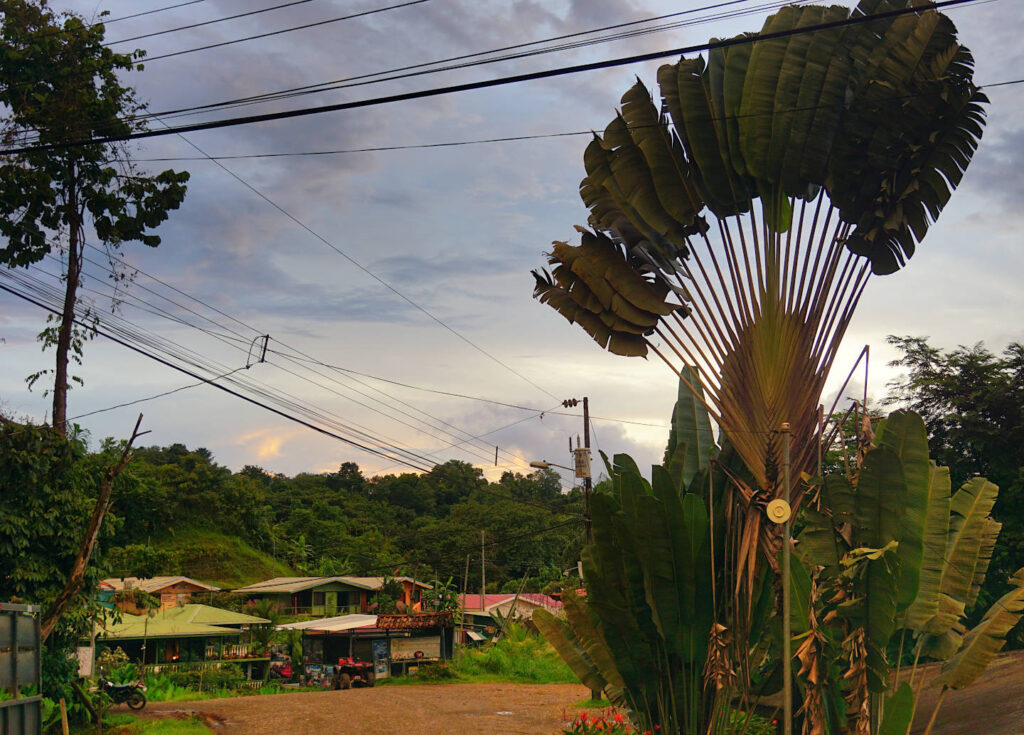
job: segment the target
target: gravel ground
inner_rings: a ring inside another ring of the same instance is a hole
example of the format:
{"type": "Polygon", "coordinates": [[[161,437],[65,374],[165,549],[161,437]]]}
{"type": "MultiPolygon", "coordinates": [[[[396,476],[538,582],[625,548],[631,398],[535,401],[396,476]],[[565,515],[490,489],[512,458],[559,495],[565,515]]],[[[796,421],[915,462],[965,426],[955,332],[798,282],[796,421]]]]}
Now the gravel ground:
{"type": "MultiPolygon", "coordinates": [[[[387,735],[411,733],[450,735],[555,735],[560,732],[563,710],[575,715],[573,704],[589,697],[589,691],[581,685],[523,685],[500,683],[492,684],[466,684],[387,686],[364,689],[258,696],[179,703],[150,703],[144,712],[151,717],[173,717],[196,713],[217,733],[255,735],[304,735],[312,732],[333,735],[387,735]]],[[[1002,654],[970,688],[946,695],[932,735],[1024,735],[1024,651],[1002,654]]],[[[925,683],[911,735],[923,733],[940,688],[928,686],[928,680],[940,672],[939,665],[926,666],[925,683]]]]}
{"type": "Polygon", "coordinates": [[[560,731],[563,709],[570,710],[573,704],[589,697],[589,691],[581,685],[529,685],[497,683],[391,686],[348,690],[257,696],[178,703],[172,702],[150,703],[144,712],[151,717],[170,717],[193,713],[203,719],[217,733],[255,735],[304,735],[308,733],[328,733],[332,735],[391,735],[405,733],[428,733],[442,735],[554,735],[560,731]]]}

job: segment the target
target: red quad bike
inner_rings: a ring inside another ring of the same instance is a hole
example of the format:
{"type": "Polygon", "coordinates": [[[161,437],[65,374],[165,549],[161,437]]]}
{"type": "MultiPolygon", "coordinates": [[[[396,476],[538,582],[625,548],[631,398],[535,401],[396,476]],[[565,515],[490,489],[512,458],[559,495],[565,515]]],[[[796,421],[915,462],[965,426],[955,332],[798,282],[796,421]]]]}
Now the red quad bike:
{"type": "Polygon", "coordinates": [[[332,686],[334,690],[367,687],[372,687],[375,683],[375,673],[372,663],[360,661],[350,657],[341,657],[338,661],[332,680],[332,686]]]}

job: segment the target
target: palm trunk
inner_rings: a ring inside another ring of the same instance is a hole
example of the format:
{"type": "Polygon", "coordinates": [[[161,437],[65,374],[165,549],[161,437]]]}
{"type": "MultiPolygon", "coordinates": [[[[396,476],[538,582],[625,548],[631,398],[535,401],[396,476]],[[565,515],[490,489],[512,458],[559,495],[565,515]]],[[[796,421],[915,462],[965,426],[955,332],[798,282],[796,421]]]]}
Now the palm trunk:
{"type": "Polygon", "coordinates": [[[68,261],[65,288],[65,298],[58,328],[52,414],[52,425],[54,429],[67,434],[67,425],[68,364],[73,334],[77,291],[80,281],[82,258],[81,230],[82,216],[78,205],[76,173],[72,167],[68,190],[67,209],[69,232],[68,261]]]}

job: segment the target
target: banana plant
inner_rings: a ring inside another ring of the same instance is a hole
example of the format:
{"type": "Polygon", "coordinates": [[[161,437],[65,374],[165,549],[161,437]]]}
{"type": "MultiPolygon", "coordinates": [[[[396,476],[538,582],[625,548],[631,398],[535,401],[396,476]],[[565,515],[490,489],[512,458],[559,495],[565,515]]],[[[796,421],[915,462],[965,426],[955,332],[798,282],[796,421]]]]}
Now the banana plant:
{"type": "Polygon", "coordinates": [[[948,469],[929,462],[926,431],[922,419],[912,412],[897,411],[883,421],[851,477],[832,475],[818,481],[816,501],[802,511],[803,528],[795,549],[804,566],[815,570],[809,615],[812,625],[798,652],[807,705],[805,734],[871,733],[903,735],[909,731],[923,677],[913,687],[919,663],[929,660],[946,660],[940,680],[944,691],[969,685],[989,663],[1024,610],[1024,570],[1014,577],[1014,590],[998,601],[974,630],[967,632],[961,619],[974,604],[986,573],[1000,525],[989,517],[999,489],[983,478],[973,478],[952,495],[948,469]],[[896,633],[900,633],[899,659],[908,636],[914,647],[914,664],[908,680],[899,685],[885,651],[896,633]]]}
{"type": "MultiPolygon", "coordinates": [[[[721,566],[728,535],[726,522],[713,514],[728,471],[743,472],[732,451],[716,444],[701,395],[688,389],[697,379],[687,371],[691,380],[681,384],[663,465],[654,465],[648,481],[628,455],[618,454],[607,465],[612,481],[611,492],[596,494],[592,501],[593,543],[584,548],[582,564],[587,593],[585,599],[566,592],[564,621],[541,609],[534,613],[534,622],[583,682],[593,690],[605,689],[612,700],[627,708],[640,729],[687,733],[721,733],[730,720],[734,698],[742,694],[744,672],[738,670],[734,649],[736,640],[748,641],[748,630],[740,636],[725,612],[729,588],[721,586],[725,571],[721,566]]],[[[761,631],[753,631],[752,640],[759,640],[761,631]]]]}

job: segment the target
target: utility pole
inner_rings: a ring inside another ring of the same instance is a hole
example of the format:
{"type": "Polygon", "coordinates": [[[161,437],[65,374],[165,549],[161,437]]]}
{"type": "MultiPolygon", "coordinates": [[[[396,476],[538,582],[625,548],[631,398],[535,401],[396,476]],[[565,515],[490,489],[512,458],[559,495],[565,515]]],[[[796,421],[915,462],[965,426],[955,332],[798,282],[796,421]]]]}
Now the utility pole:
{"type": "MultiPolygon", "coordinates": [[[[585,526],[587,542],[592,544],[593,538],[591,519],[590,499],[592,488],[592,482],[591,473],[588,471],[584,481],[585,513],[585,526]]],[[[583,399],[584,441],[584,446],[587,451],[588,460],[590,455],[589,401],[586,395],[583,399]]]]}
{"type": "Polygon", "coordinates": [[[783,524],[782,571],[783,599],[783,642],[784,686],[784,735],[792,735],[792,661],[791,644],[792,640],[791,625],[790,553],[791,539],[790,512],[790,423],[782,423],[781,429],[783,444],[782,450],[783,478],[783,500],[785,504],[785,518],[783,524]]]}
{"type": "Polygon", "coordinates": [[[485,549],[485,531],[481,529],[481,590],[480,607],[482,612],[486,609],[485,596],[486,592],[485,549]]]}
{"type": "MultiPolygon", "coordinates": [[[[589,400],[586,396],[582,399],[583,407],[584,433],[584,450],[572,450],[572,442],[570,438],[570,451],[574,454],[576,478],[583,478],[585,508],[584,513],[586,540],[589,544],[593,542],[590,505],[590,498],[592,490],[592,480],[590,468],[590,451],[589,400]]],[[[580,403],[579,399],[565,399],[561,404],[566,408],[575,407],[580,403]]],[[[580,439],[577,435],[577,448],[580,439]]]]}

